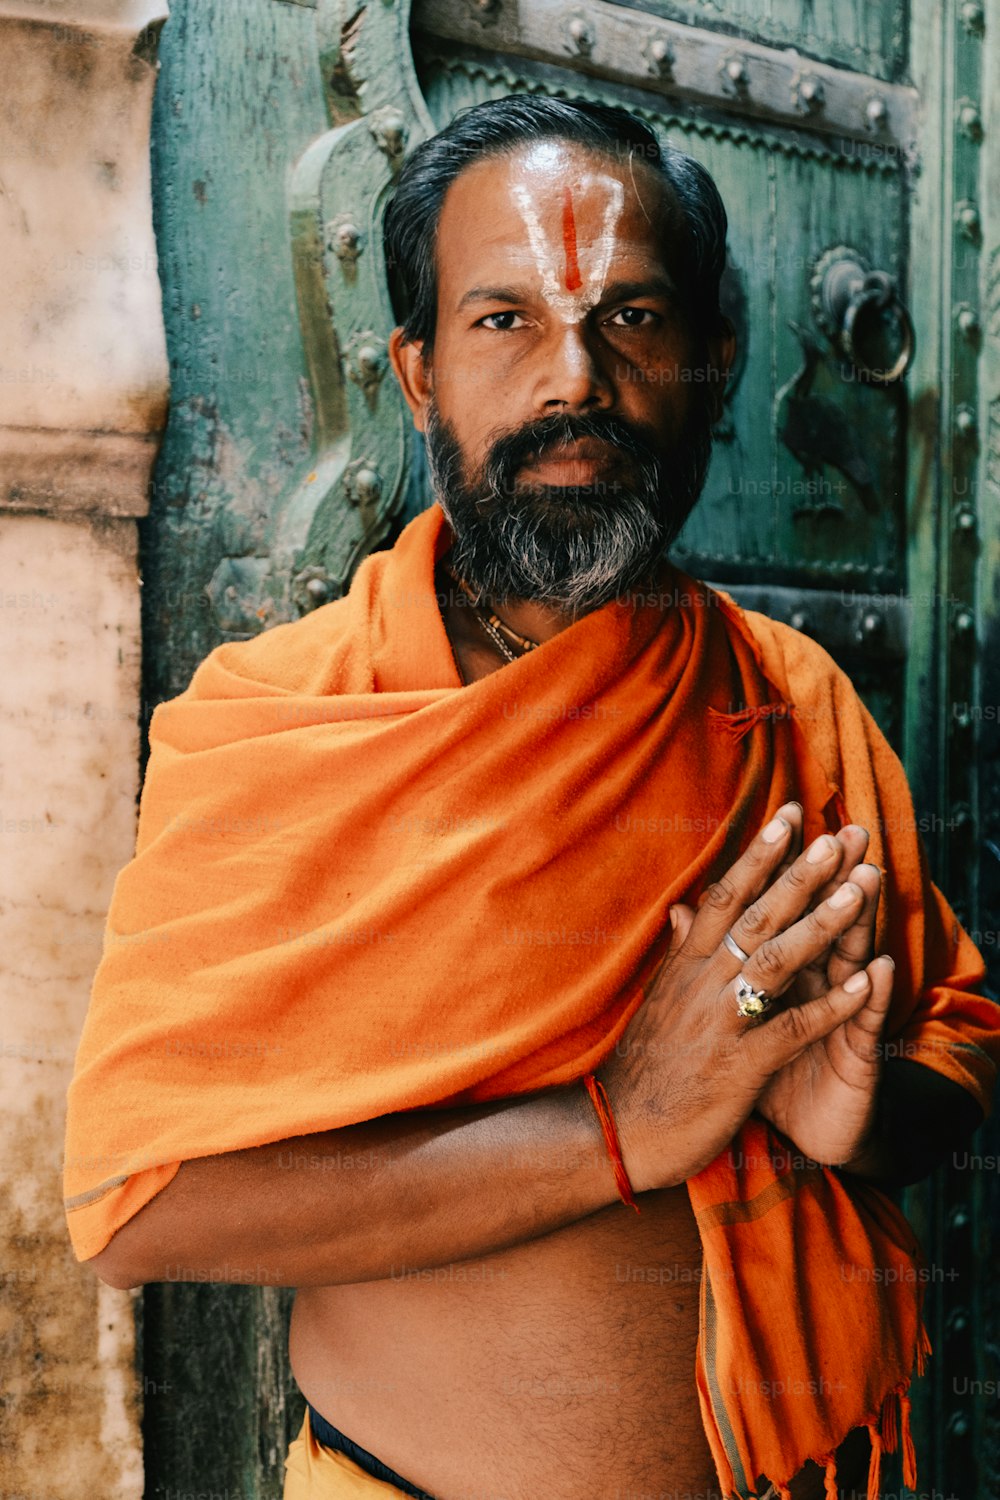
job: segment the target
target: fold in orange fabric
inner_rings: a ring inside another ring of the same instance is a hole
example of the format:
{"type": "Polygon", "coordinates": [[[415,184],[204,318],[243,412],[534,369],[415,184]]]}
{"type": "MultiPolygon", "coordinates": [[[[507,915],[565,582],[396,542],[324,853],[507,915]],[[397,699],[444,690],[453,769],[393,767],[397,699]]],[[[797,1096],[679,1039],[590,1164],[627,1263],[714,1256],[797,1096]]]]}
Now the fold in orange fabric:
{"type": "MultiPolygon", "coordinates": [[[[118,876],[70,1093],[65,1178],[68,1219],[77,1256],[90,1257],[189,1160],[409,1110],[487,1100],[568,1083],[599,1067],[635,1012],[669,938],[668,905],[696,901],[786,798],[804,803],[806,839],[851,819],[871,830],[868,857],[885,871],[876,945],[897,961],[888,1035],[901,1051],[966,1087],[988,1110],[998,1050],[997,1006],[972,991],[985,972],[980,955],[929,878],[902,768],[845,676],[818,645],[665,564],[656,594],[607,605],[484,680],[462,687],[434,595],[434,567],[451,536],[436,505],[412,522],[393,549],[364,561],[346,597],[251,641],[223,644],[200,665],[186,693],[155,710],[135,858],[118,876]]],[[[797,1158],[789,1144],[753,1115],[727,1151],[688,1184],[705,1252],[697,1379],[703,1416],[724,1494],[753,1495],[759,1475],[784,1485],[808,1457],[825,1461],[851,1428],[865,1423],[886,1448],[896,1434],[891,1410],[923,1346],[918,1249],[906,1221],[879,1191],[797,1158]]]]}

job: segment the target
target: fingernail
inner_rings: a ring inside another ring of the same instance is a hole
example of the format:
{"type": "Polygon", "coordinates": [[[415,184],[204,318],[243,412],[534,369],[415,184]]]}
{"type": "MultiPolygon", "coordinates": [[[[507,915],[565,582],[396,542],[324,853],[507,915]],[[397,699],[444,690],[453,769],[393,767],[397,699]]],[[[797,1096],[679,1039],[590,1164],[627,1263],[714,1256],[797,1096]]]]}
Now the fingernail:
{"type": "Polygon", "coordinates": [[[892,957],[887,953],[879,954],[878,956],[885,961],[887,961],[892,968],[895,969],[895,963],[892,957]]]}
{"type": "Polygon", "coordinates": [[[829,907],[841,907],[856,900],[862,893],[858,887],[849,882],[844,882],[829,899],[829,907]]]}
{"type": "Polygon", "coordinates": [[[828,858],[833,849],[833,841],[829,835],[820,835],[809,848],[806,855],[807,862],[816,863],[828,858]]]}
{"type": "Polygon", "coordinates": [[[857,992],[868,986],[869,980],[866,971],[859,971],[846,980],[843,987],[847,992],[857,992]]]}
{"type": "Polygon", "coordinates": [[[782,817],[776,816],[766,826],[762,831],[761,837],[766,842],[770,844],[778,841],[782,835],[790,826],[782,817]]]}

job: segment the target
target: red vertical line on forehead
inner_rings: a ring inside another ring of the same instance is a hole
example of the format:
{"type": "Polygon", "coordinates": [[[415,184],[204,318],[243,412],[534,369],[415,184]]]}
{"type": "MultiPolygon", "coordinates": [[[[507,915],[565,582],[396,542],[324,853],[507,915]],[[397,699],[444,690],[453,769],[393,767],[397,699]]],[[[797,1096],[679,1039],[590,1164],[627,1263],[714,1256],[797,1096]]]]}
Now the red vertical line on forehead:
{"type": "Polygon", "coordinates": [[[578,267],[576,231],[571,189],[567,186],[564,191],[563,214],[562,222],[563,228],[563,241],[565,261],[565,286],[568,291],[578,290],[582,284],[582,278],[578,267]]]}

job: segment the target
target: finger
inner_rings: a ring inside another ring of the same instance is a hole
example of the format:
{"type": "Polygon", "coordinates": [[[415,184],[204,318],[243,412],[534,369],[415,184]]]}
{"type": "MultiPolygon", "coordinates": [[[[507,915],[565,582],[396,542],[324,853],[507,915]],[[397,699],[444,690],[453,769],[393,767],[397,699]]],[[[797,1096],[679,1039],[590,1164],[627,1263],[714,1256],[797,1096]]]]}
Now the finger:
{"type": "Polygon", "coordinates": [[[757,834],[744,852],[718,880],[706,888],[698,902],[698,909],[684,948],[691,958],[708,958],[716,952],[725,933],[770,880],[784,856],[791,833],[791,822],[785,815],[791,805],[784,805],[757,834]]]}
{"type": "Polygon", "coordinates": [[[776,873],[778,879],[792,865],[802,852],[804,836],[804,811],[800,802],[793,802],[785,806],[783,814],[790,823],[792,830],[785,856],[776,873]]]}
{"type": "Polygon", "coordinates": [[[682,903],[676,903],[670,907],[669,913],[673,931],[670,944],[671,950],[675,952],[682,946],[687,937],[695,917],[694,909],[682,903]]]}
{"type": "MultiPolygon", "coordinates": [[[[731,926],[731,936],[751,956],[764,941],[781,933],[817,903],[813,897],[821,887],[831,885],[831,894],[837,887],[830,877],[841,865],[843,850],[836,836],[826,833],[815,839],[805,851],[747,907],[731,926]]],[[[719,953],[725,974],[733,973],[734,957],[723,948],[719,953]]]]}
{"type": "MultiPolygon", "coordinates": [[[[845,861],[833,879],[819,892],[828,900],[838,886],[850,880],[864,891],[864,900],[856,919],[831,945],[826,951],[816,956],[799,974],[796,981],[797,999],[813,999],[835,984],[842,983],[851,975],[867,964],[871,957],[874,944],[875,917],[878,903],[881,874],[877,867],[863,864],[851,866],[845,861]]],[[[864,839],[850,841],[864,845],[867,840],[867,834],[864,839]]],[[[837,837],[843,840],[844,830],[839,830],[837,837]]]]}
{"type": "Polygon", "coordinates": [[[854,922],[840,936],[832,947],[827,966],[829,982],[833,984],[842,983],[851,974],[870,962],[874,944],[876,918],[881,889],[881,871],[875,865],[861,864],[850,871],[850,882],[860,887],[864,893],[864,899],[854,922]]]}
{"type": "Polygon", "coordinates": [[[865,1006],[852,1018],[845,1029],[845,1034],[854,1051],[863,1052],[869,1061],[879,1054],[878,1040],[881,1036],[887,1019],[893,995],[895,963],[889,954],[880,954],[864,967],[870,981],[870,990],[865,1006]]]}
{"type": "Polygon", "coordinates": [[[817,892],[817,900],[828,899],[837,885],[850,877],[851,870],[864,859],[870,836],[867,829],[855,824],[848,824],[837,831],[836,836],[844,850],[843,862],[828,884],[817,892]]]}
{"type": "Polygon", "coordinates": [[[873,980],[866,970],[851,977],[848,983],[860,983],[860,987],[850,991],[843,985],[835,986],[821,996],[802,1005],[790,1007],[745,1029],[742,1051],[752,1069],[759,1068],[769,1075],[792,1061],[808,1048],[848,1022],[869,1003],[873,980]]]}
{"type": "Polygon", "coordinates": [[[865,970],[870,985],[865,1004],[844,1024],[828,1038],[827,1047],[831,1062],[844,1082],[861,1084],[878,1061],[882,1050],[881,1041],[893,995],[894,963],[889,955],[883,954],[870,961],[865,970]]]}
{"type": "MultiPolygon", "coordinates": [[[[783,930],[759,944],[739,971],[748,983],[772,997],[780,996],[794,981],[798,974],[825,952],[855,920],[863,901],[863,891],[852,882],[845,882],[825,901],[783,930]]],[[[731,970],[734,960],[723,947],[715,961],[721,971],[731,970]]]]}

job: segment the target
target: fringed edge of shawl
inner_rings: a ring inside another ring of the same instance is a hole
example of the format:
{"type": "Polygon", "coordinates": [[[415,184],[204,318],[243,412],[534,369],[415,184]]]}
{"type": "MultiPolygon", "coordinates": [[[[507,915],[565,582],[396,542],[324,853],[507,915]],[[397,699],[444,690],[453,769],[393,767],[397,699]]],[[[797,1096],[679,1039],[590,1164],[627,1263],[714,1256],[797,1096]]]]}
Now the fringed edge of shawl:
{"type": "MultiPolygon", "coordinates": [[[[865,1425],[869,1434],[871,1450],[867,1480],[866,1500],[880,1500],[882,1454],[892,1454],[901,1446],[903,1483],[911,1490],[917,1490],[917,1470],[915,1448],[911,1428],[911,1401],[909,1393],[912,1377],[900,1381],[885,1395],[877,1411],[849,1430],[865,1425]]],[[[838,1500],[839,1492],[835,1452],[825,1452],[810,1459],[824,1469],[824,1500],[838,1500]]],[[[915,1373],[921,1377],[925,1372],[926,1360],[932,1349],[924,1324],[919,1318],[914,1361],[915,1373]]],[[[790,1475],[783,1483],[773,1482],[760,1500],[792,1500],[790,1475]]],[[[747,1500],[756,1500],[752,1494],[747,1500]]]]}

